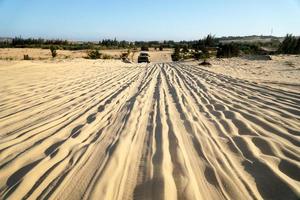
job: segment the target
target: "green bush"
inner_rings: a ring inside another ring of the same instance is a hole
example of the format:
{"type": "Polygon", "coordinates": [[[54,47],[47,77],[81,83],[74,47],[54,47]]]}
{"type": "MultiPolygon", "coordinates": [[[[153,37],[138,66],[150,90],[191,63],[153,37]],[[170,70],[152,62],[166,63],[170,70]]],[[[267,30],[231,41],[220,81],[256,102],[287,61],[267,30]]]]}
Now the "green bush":
{"type": "Polygon", "coordinates": [[[218,40],[214,37],[216,36],[214,36],[210,34],[205,38],[204,37],[204,42],[203,40],[205,47],[213,47],[217,46],[218,42],[218,40]]]}
{"type": "Polygon", "coordinates": [[[203,58],[203,53],[201,52],[194,52],[193,54],[193,58],[197,60],[201,60],[199,59],[203,58]]]}
{"type": "Polygon", "coordinates": [[[184,45],[182,49],[183,54],[184,53],[188,53],[189,51],[188,46],[186,45],[184,45]]]}
{"type": "Polygon", "coordinates": [[[23,58],[24,56],[24,60],[33,60],[28,56],[30,55],[24,55],[23,58]]]}
{"type": "Polygon", "coordinates": [[[208,59],[211,57],[210,53],[207,48],[203,48],[202,50],[202,54],[201,59],[205,60],[203,61],[206,62],[207,60],[208,59]]]}
{"type": "Polygon", "coordinates": [[[216,36],[214,36],[210,34],[208,35],[204,38],[199,40],[192,45],[192,48],[196,50],[197,52],[197,50],[201,50],[201,51],[205,48],[216,47],[218,45],[219,41],[219,40],[214,37],[216,36]]]}
{"type": "Polygon", "coordinates": [[[226,58],[235,57],[239,56],[240,52],[240,49],[238,45],[234,43],[231,43],[227,44],[220,44],[217,52],[217,57],[220,58],[226,58]]]}
{"type": "Polygon", "coordinates": [[[159,49],[161,51],[163,51],[163,46],[160,46],[159,49]]]}
{"type": "Polygon", "coordinates": [[[141,51],[149,51],[149,47],[147,46],[142,46],[141,49],[141,51]]]}
{"type": "Polygon", "coordinates": [[[97,50],[90,50],[89,52],[88,50],[87,58],[90,59],[100,59],[101,57],[101,53],[97,50]]]}
{"type": "Polygon", "coordinates": [[[260,51],[261,47],[257,44],[253,43],[254,44],[250,43],[252,44],[243,43],[239,43],[241,44],[235,44],[238,46],[239,50],[245,54],[250,55],[257,55],[261,54],[261,49],[260,51]]]}
{"type": "Polygon", "coordinates": [[[50,48],[51,54],[53,58],[57,56],[57,51],[56,53],[57,47],[55,46],[50,46],[50,48]]]}
{"type": "Polygon", "coordinates": [[[300,38],[297,38],[291,34],[287,34],[282,43],[280,44],[279,49],[279,53],[286,54],[300,54],[300,38]]]}
{"type": "Polygon", "coordinates": [[[182,56],[180,54],[180,47],[178,46],[176,46],[174,52],[171,56],[173,61],[178,61],[182,59],[182,56]]]}

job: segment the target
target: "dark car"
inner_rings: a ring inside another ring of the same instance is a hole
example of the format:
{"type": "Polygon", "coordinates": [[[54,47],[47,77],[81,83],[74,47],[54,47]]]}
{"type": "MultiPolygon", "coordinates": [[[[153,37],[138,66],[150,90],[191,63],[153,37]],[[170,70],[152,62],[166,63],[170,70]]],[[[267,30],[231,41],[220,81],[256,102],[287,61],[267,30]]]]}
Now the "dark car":
{"type": "Polygon", "coordinates": [[[142,62],[150,63],[150,57],[148,53],[142,53],[144,52],[140,53],[139,57],[138,58],[138,63],[144,63],[142,62]]]}

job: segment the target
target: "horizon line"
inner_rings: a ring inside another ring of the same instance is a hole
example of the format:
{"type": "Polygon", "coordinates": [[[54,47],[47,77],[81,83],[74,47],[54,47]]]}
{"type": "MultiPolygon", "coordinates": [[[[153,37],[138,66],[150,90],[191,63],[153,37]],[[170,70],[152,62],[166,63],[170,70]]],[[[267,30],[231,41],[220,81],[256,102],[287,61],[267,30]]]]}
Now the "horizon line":
{"type": "Polygon", "coordinates": [[[10,39],[18,38],[29,39],[36,39],[55,40],[62,40],[78,42],[95,42],[105,40],[114,40],[116,39],[118,41],[137,42],[142,42],[140,41],[146,42],[159,41],[157,42],[170,41],[178,42],[185,41],[196,41],[204,38],[208,35],[211,35],[218,39],[218,38],[235,37],[269,37],[284,38],[286,35],[291,34],[297,37],[300,37],[300,35],[296,35],[292,33],[288,33],[284,35],[263,35],[265,34],[258,35],[254,34],[250,35],[230,35],[216,36],[215,34],[211,34],[211,33],[204,36],[200,37],[196,39],[183,39],[179,40],[169,39],[147,39],[143,40],[139,39],[131,40],[122,39],[118,39],[118,37],[105,37],[97,39],[79,39],[64,37],[50,37],[44,36],[46,37],[34,36],[30,36],[28,37],[20,35],[16,36],[0,36],[0,39],[5,39],[3,38],[10,39]]]}

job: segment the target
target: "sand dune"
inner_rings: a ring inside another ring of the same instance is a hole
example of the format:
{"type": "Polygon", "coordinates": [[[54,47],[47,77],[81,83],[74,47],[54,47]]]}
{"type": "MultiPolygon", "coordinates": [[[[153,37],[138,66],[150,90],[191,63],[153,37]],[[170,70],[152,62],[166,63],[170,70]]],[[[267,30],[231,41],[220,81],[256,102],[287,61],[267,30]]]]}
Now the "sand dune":
{"type": "Polygon", "coordinates": [[[259,84],[206,70],[197,66],[177,63],[141,65],[133,64],[125,64],[118,61],[101,61],[74,60],[56,63],[37,61],[8,62],[0,65],[1,86],[0,91],[0,199],[177,199],[299,199],[300,192],[300,91],[289,91],[263,84],[259,84]]]}

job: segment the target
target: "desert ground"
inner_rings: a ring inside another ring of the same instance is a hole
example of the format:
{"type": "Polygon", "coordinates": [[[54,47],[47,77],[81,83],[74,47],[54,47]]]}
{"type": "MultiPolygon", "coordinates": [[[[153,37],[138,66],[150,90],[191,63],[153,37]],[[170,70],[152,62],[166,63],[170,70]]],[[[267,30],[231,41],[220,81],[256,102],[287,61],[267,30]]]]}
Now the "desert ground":
{"type": "MultiPolygon", "coordinates": [[[[0,60],[23,60],[25,54],[34,60],[43,60],[47,61],[51,57],[51,53],[49,49],[22,48],[0,48],[0,60]]],[[[171,62],[171,55],[173,51],[172,49],[165,49],[162,51],[155,50],[151,47],[149,53],[152,62],[171,62]]],[[[78,50],[74,51],[64,50],[57,50],[57,54],[56,60],[61,60],[72,59],[83,58],[87,56],[88,50],[78,50]]],[[[129,51],[126,49],[118,49],[114,50],[100,50],[101,54],[108,55],[115,59],[119,59],[122,53],[126,53],[129,51]]],[[[129,57],[130,61],[137,62],[140,51],[131,50],[129,57]]]]}
{"type": "MultiPolygon", "coordinates": [[[[23,53],[13,51],[10,55],[22,55],[14,60],[0,60],[0,199],[161,199],[189,199],[194,200],[243,199],[300,199],[300,58],[295,56],[273,56],[270,61],[241,58],[223,59],[212,59],[210,67],[199,66],[196,61],[170,62],[170,52],[151,52],[153,63],[147,64],[123,63],[119,60],[86,60],[80,55],[65,60],[63,56],[53,59],[21,61],[23,53]]],[[[28,50],[31,55],[42,56],[41,50],[28,50]]],[[[3,49],[0,57],[5,57],[3,49]]]]}

